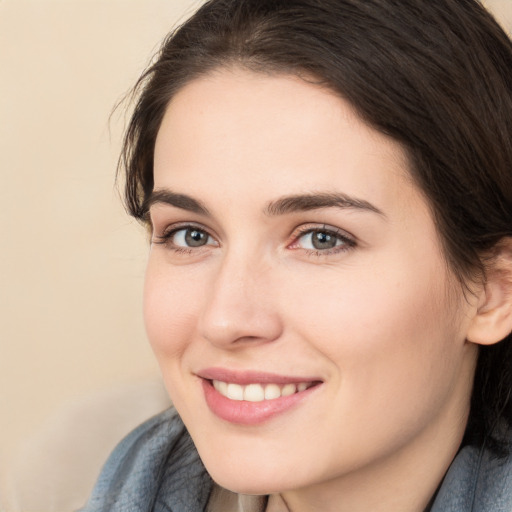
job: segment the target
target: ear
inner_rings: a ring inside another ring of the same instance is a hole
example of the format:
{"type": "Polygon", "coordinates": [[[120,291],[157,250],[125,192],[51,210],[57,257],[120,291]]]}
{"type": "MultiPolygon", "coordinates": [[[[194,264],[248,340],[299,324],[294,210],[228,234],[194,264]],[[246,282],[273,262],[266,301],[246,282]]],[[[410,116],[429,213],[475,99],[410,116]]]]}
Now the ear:
{"type": "Polygon", "coordinates": [[[481,345],[491,345],[499,342],[512,332],[512,237],[505,237],[494,247],[486,272],[486,279],[478,293],[478,306],[467,333],[467,341],[481,345]]]}

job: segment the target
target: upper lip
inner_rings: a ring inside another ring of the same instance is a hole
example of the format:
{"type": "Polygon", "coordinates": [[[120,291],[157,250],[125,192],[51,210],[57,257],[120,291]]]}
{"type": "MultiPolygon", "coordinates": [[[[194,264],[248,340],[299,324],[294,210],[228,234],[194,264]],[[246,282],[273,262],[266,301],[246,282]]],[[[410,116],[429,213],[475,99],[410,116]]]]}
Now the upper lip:
{"type": "Polygon", "coordinates": [[[214,380],[242,385],[246,385],[254,383],[267,384],[273,383],[282,385],[292,383],[296,384],[306,382],[319,382],[322,380],[317,377],[303,376],[287,376],[279,374],[250,370],[234,370],[223,368],[212,367],[200,370],[195,375],[206,380],[214,380]]]}

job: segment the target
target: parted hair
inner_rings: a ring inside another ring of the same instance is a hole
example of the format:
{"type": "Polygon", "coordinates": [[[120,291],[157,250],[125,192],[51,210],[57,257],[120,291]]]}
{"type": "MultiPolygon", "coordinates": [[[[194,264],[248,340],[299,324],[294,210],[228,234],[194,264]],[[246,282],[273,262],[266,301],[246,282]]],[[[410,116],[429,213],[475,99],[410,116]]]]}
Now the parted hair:
{"type": "MultiPolygon", "coordinates": [[[[210,0],[165,39],[158,53],[135,87],[136,104],[125,136],[119,167],[125,172],[125,201],[129,214],[147,223],[147,200],[153,188],[153,156],[156,137],[167,106],[175,93],[192,80],[218,68],[236,66],[257,72],[294,74],[329,88],[349,102],[368,125],[398,141],[408,155],[411,175],[428,200],[442,243],[447,262],[466,293],[470,293],[468,283],[485,279],[487,264],[495,247],[505,237],[512,237],[512,43],[493,17],[475,0],[210,0]]],[[[487,446],[499,454],[507,453],[508,446],[499,433],[503,426],[512,426],[512,338],[511,334],[499,343],[480,347],[465,443],[487,446]]]]}

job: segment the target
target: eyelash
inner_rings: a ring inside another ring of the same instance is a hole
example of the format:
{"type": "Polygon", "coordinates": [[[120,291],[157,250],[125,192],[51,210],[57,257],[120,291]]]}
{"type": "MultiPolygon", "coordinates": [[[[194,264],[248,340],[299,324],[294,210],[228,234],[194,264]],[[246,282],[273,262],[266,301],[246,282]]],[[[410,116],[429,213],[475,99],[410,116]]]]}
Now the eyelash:
{"type": "MultiPolygon", "coordinates": [[[[293,242],[287,246],[293,249],[298,245],[300,239],[306,235],[317,233],[325,234],[333,237],[338,241],[343,243],[330,249],[301,249],[307,252],[308,255],[320,257],[346,252],[356,247],[356,240],[344,231],[331,227],[325,225],[321,226],[315,225],[316,226],[307,225],[299,228],[293,236],[293,242]]],[[[297,251],[302,248],[296,247],[297,251]]]]}
{"type": "Polygon", "coordinates": [[[203,233],[210,238],[214,238],[208,231],[199,225],[191,224],[183,224],[177,226],[175,225],[168,228],[160,235],[153,235],[152,243],[159,245],[167,245],[173,252],[180,254],[190,254],[207,246],[208,244],[196,248],[180,246],[172,242],[172,238],[180,231],[194,230],[203,233]]]}
{"type": "MultiPolygon", "coordinates": [[[[311,256],[323,257],[348,251],[354,248],[357,244],[355,239],[343,231],[329,226],[305,225],[297,229],[292,235],[292,242],[286,246],[293,250],[302,250],[311,256]],[[319,233],[334,237],[336,240],[341,242],[341,244],[329,249],[304,249],[299,246],[300,239],[310,234],[319,233]]],[[[182,224],[184,225],[172,226],[163,232],[162,235],[153,235],[152,244],[163,245],[167,245],[173,251],[178,254],[190,254],[212,245],[207,243],[196,248],[177,245],[172,242],[172,238],[180,231],[194,230],[202,233],[209,238],[215,239],[206,229],[199,225],[191,224],[182,224]]]]}

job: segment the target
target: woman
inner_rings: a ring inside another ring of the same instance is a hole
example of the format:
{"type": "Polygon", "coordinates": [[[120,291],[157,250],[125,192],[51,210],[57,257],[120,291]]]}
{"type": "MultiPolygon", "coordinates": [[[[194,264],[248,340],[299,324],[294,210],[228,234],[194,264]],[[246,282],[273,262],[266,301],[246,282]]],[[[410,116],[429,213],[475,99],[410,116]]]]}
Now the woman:
{"type": "Polygon", "coordinates": [[[138,83],[139,98],[126,136],[122,162],[126,171],[126,195],[129,212],[148,226],[152,240],[145,287],[145,318],[148,335],[176,410],[150,420],[124,440],[112,455],[85,510],[132,511],[136,510],[397,511],[508,511],[512,509],[512,464],[510,460],[512,288],[512,45],[501,29],[475,0],[211,0],[166,40],[156,61],[138,83]]]}

